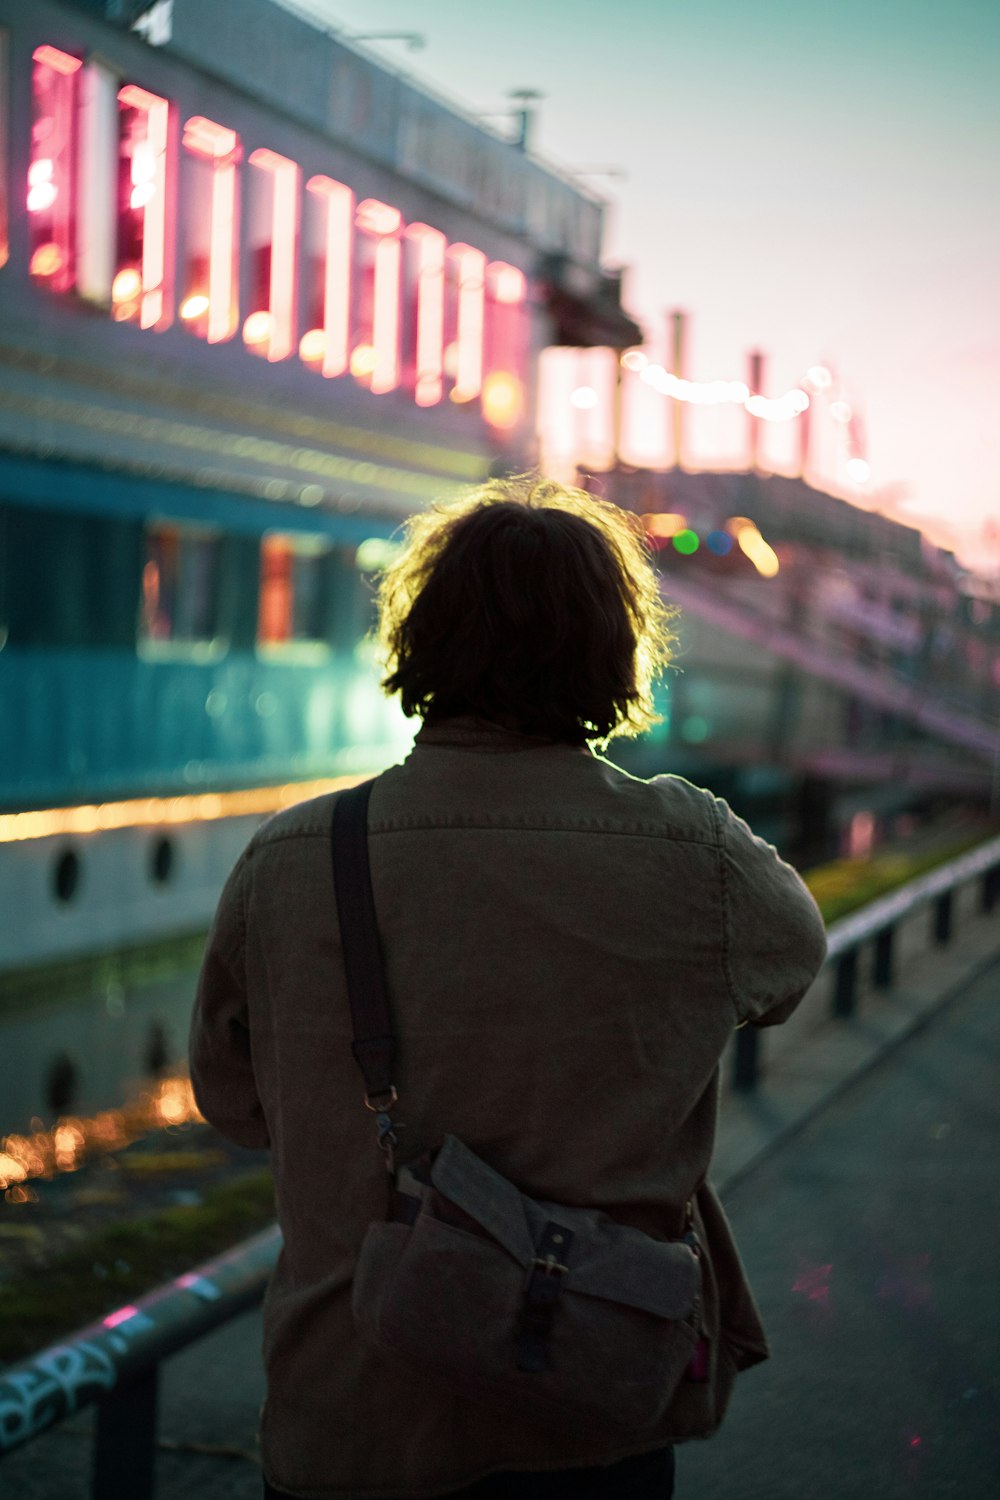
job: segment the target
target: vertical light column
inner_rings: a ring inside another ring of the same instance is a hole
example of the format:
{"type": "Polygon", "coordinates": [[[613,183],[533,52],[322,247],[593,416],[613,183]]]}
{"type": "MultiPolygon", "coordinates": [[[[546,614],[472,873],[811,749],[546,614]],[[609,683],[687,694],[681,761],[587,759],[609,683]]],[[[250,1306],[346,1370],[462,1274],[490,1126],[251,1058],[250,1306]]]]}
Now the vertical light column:
{"type": "Polygon", "coordinates": [[[457,303],[456,330],[454,358],[454,386],[450,399],[458,404],[476,399],[482,391],[485,299],[485,273],[486,257],[482,252],[464,243],[449,246],[448,257],[456,281],[457,303]]]}
{"type": "Polygon", "coordinates": [[[77,230],[77,292],[83,298],[105,308],[110,301],[115,266],[116,176],[118,140],[117,75],[103,62],[94,58],[81,69],[78,119],[79,155],[78,190],[76,196],[77,230]]]}
{"type": "Polygon", "coordinates": [[[33,52],[31,157],[28,173],[27,209],[30,217],[30,274],[57,292],[69,291],[76,282],[75,250],[76,126],[78,78],[82,61],[46,44],[33,52]]]}
{"type": "Polygon", "coordinates": [[[399,235],[402,225],[402,217],[399,210],[377,200],[367,199],[357,206],[356,227],[374,239],[374,264],[371,324],[372,363],[370,389],[375,394],[390,392],[399,385],[399,358],[401,251],[399,235]]]}
{"type": "Polygon", "coordinates": [[[123,128],[123,149],[128,149],[128,203],[121,206],[120,213],[131,217],[141,248],[140,266],[120,265],[114,283],[123,296],[113,298],[127,306],[127,294],[136,284],[129,271],[139,270],[137,309],[141,328],[166,329],[173,317],[173,270],[171,249],[174,236],[171,169],[169,150],[170,102],[130,83],[118,91],[123,128]]]}
{"type": "Polygon", "coordinates": [[[315,175],[308,180],[306,187],[324,206],[323,313],[323,329],[308,329],[300,343],[299,352],[305,363],[320,364],[324,377],[337,377],[347,372],[350,359],[350,308],[354,207],[354,193],[344,185],[324,175],[315,175]]]}
{"type": "MultiPolygon", "coordinates": [[[[751,412],[748,402],[748,434],[748,468],[750,472],[757,472],[759,464],[760,419],[751,412]]],[[[751,397],[761,396],[764,376],[764,355],[759,351],[752,351],[748,357],[748,381],[751,397]]]]}
{"type": "Polygon", "coordinates": [[[271,177],[271,222],[267,357],[271,362],[287,358],[296,348],[298,239],[299,231],[299,193],[300,169],[297,163],[266,148],[258,148],[249,155],[249,164],[271,177]]]}
{"type": "Polygon", "coordinates": [[[485,281],[488,318],[484,360],[486,369],[482,387],[482,409],[484,418],[492,428],[503,431],[516,427],[523,416],[525,400],[525,312],[526,280],[521,270],[502,262],[492,262],[487,266],[485,281]]]}
{"type": "Polygon", "coordinates": [[[238,323],[238,301],[236,267],[238,202],[237,165],[241,157],[240,139],[236,132],[203,117],[191,117],[184,126],[183,146],[191,155],[208,163],[212,171],[210,207],[207,324],[206,337],[208,342],[220,342],[232,337],[238,323]]]}
{"type": "Polygon", "coordinates": [[[9,106],[8,41],[7,32],[0,27],[0,268],[5,264],[9,256],[9,176],[7,122],[9,106]]]}
{"type": "Polygon", "coordinates": [[[414,399],[418,406],[426,407],[439,403],[443,395],[443,357],[446,239],[443,233],[425,224],[415,223],[407,227],[405,237],[415,247],[416,259],[415,277],[416,317],[414,399]]]}

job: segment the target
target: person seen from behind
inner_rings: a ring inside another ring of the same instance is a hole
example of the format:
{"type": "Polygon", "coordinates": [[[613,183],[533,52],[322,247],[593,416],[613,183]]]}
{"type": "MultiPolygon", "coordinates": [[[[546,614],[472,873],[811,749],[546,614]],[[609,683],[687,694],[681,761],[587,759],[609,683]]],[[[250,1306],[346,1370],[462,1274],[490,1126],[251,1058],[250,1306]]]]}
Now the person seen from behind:
{"type": "Polygon", "coordinates": [[[387,1180],[355,1057],[329,848],[336,792],[282,811],[256,832],[225,885],[203,962],[191,1031],[191,1077],[203,1115],[236,1144],[271,1150],[283,1249],[263,1309],[267,1396],[260,1428],[266,1496],[334,1500],[443,1496],[663,1500],[673,1493],[674,1445],[712,1434],[723,1420],[736,1374],[768,1357],[766,1337],[723,1211],[709,1181],[722,1055],[735,1027],[786,1021],[815,977],[826,951],[822,917],[798,874],[711,792],[670,774],[637,780],[599,753],[617,735],[637,735],[654,723],[653,684],[670,659],[673,621],[634,518],[581,491],[525,475],[493,482],[412,518],[401,553],[381,577],[378,602],[386,688],[420,724],[411,753],[374,780],[367,817],[371,880],[397,1053],[397,1168],[455,1138],[525,1194],[545,1203],[595,1209],[659,1242],[676,1241],[694,1224],[701,1278],[696,1350],[654,1426],[608,1435],[598,1424],[570,1433],[544,1417],[491,1408],[376,1346],[354,1322],[351,1291],[367,1226],[386,1218],[387,1180]]]}

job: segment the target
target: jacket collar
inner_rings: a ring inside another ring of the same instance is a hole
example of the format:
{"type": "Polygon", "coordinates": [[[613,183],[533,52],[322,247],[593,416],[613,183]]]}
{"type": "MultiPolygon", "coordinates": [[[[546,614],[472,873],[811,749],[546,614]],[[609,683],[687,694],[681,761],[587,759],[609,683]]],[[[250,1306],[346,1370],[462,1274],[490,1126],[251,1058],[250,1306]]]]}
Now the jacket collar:
{"type": "Polygon", "coordinates": [[[492,721],[474,716],[458,716],[425,722],[415,737],[414,747],[434,746],[502,753],[549,748],[557,748],[587,755],[591,753],[587,746],[578,746],[543,735],[533,735],[505,727],[492,721]]]}

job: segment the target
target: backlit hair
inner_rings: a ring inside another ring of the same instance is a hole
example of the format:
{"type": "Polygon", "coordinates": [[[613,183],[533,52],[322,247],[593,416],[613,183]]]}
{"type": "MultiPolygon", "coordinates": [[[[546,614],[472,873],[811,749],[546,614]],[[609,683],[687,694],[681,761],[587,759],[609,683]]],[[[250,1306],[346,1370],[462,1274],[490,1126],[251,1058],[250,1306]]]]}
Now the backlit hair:
{"type": "Polygon", "coordinates": [[[676,612],[663,602],[639,524],[633,516],[585,492],[531,475],[490,480],[458,499],[437,504],[406,522],[404,550],[382,574],[378,590],[378,639],[387,673],[381,685],[389,695],[399,692],[404,713],[433,719],[470,714],[561,741],[605,743],[615,735],[636,735],[660,719],[653,709],[653,683],[669,660],[674,637],[669,625],[676,612]]]}

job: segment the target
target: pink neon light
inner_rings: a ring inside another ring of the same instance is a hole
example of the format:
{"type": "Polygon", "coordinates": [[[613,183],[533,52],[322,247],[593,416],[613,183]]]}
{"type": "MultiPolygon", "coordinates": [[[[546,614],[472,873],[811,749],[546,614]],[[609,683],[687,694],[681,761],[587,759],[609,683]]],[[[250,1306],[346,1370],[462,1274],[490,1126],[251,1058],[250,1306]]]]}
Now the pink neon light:
{"type": "Polygon", "coordinates": [[[168,277],[167,238],[167,172],[170,107],[168,101],[134,85],[127,85],[119,91],[118,98],[122,105],[145,115],[145,157],[132,156],[132,206],[142,213],[142,292],[140,311],[140,327],[162,329],[172,322],[172,286],[168,277]],[[138,203],[135,196],[142,190],[138,203]]]}
{"type": "Polygon", "coordinates": [[[300,167],[293,161],[265,148],[253,150],[249,158],[250,165],[272,175],[272,213],[269,306],[271,321],[267,359],[274,361],[286,358],[294,351],[296,344],[297,277],[299,217],[299,193],[300,167]]]}
{"type": "Polygon", "coordinates": [[[409,225],[406,231],[407,238],[416,242],[418,257],[416,275],[416,368],[414,399],[418,406],[429,406],[440,402],[443,392],[444,275],[446,239],[443,233],[424,224],[409,225]]]}
{"type": "Polygon", "coordinates": [[[138,1315],[138,1308],[132,1305],[128,1305],[120,1308],[107,1316],[102,1320],[104,1326],[108,1328],[113,1328],[130,1319],[138,1315]]]}
{"type": "Polygon", "coordinates": [[[402,217],[400,211],[375,199],[366,199],[359,204],[357,210],[357,227],[374,235],[387,235],[396,233],[402,226],[402,217]]]}
{"type": "Polygon", "coordinates": [[[479,395],[482,388],[484,336],[485,271],[486,259],[484,253],[464,243],[449,246],[448,255],[455,271],[458,297],[457,320],[457,357],[455,385],[452,395],[455,401],[470,400],[479,395]]]}
{"type": "Polygon", "coordinates": [[[75,162],[77,77],[82,61],[45,44],[33,50],[33,94],[32,157],[28,173],[27,209],[31,216],[31,273],[45,279],[54,292],[66,292],[75,284],[75,162]]]}
{"type": "Polygon", "coordinates": [[[386,393],[399,385],[399,313],[401,246],[398,238],[387,238],[380,239],[376,248],[375,259],[374,308],[372,340],[377,356],[369,387],[373,393],[386,393]]]}
{"type": "Polygon", "coordinates": [[[49,45],[41,45],[33,51],[33,60],[65,76],[70,76],[82,67],[82,60],[71,56],[49,45]]]}
{"type": "Polygon", "coordinates": [[[522,379],[525,363],[525,333],[524,302],[526,295],[526,280],[521,270],[502,262],[491,262],[486,270],[487,318],[484,359],[485,370],[490,373],[507,372],[522,379]]]}
{"type": "Polygon", "coordinates": [[[354,195],[350,189],[329,177],[318,175],[308,179],[307,190],[326,202],[325,251],[323,308],[323,331],[325,335],[322,369],[323,376],[336,377],[348,371],[350,355],[350,319],[351,262],[353,239],[354,195]]]}
{"type": "Polygon", "coordinates": [[[211,202],[207,339],[210,343],[223,341],[231,337],[238,323],[238,308],[236,292],[236,227],[238,194],[237,165],[240,155],[240,141],[236,132],[202,117],[193,117],[184,124],[183,146],[194,155],[210,161],[213,169],[211,202]]]}
{"type": "Polygon", "coordinates": [[[398,232],[402,224],[402,216],[398,210],[377,200],[367,199],[358,206],[356,220],[358,228],[377,238],[374,255],[373,307],[371,341],[375,353],[369,389],[376,394],[387,393],[399,385],[399,342],[401,263],[401,247],[398,232]]]}

